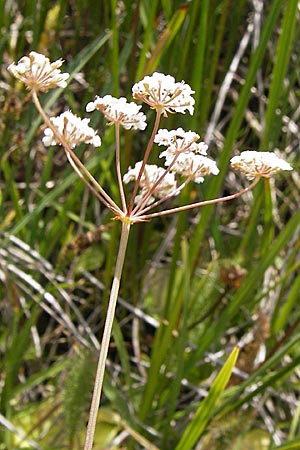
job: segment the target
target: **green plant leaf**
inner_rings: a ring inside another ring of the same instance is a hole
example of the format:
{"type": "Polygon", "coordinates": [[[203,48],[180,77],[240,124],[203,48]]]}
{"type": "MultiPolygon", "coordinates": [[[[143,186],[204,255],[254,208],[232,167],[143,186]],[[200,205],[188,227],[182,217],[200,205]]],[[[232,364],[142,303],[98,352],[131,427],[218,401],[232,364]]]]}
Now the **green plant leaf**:
{"type": "Polygon", "coordinates": [[[176,447],[175,450],[191,450],[205,429],[206,426],[213,414],[214,409],[223,392],[224,391],[229,380],[237,359],[239,351],[238,347],[235,347],[221,370],[215,380],[212,384],[208,395],[201,403],[192,420],[185,430],[183,435],[176,447]]]}

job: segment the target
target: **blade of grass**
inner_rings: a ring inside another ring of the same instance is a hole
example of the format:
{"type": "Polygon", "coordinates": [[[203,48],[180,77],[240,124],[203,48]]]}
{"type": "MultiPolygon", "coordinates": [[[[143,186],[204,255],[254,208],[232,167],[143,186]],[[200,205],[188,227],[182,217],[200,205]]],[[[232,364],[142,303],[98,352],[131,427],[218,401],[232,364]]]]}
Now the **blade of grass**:
{"type": "Polygon", "coordinates": [[[300,275],[293,282],[289,295],[285,299],[284,303],[282,307],[278,313],[272,327],[274,333],[278,334],[283,331],[290,319],[293,308],[297,305],[299,301],[300,283],[300,275]]]}
{"type": "MultiPolygon", "coordinates": [[[[224,396],[224,400],[220,406],[220,412],[222,409],[222,415],[226,415],[246,402],[245,398],[249,399],[248,395],[252,395],[254,389],[249,393],[249,386],[255,386],[255,390],[259,388],[263,382],[266,389],[269,383],[266,381],[272,379],[269,377],[276,377],[277,373],[275,367],[283,361],[286,354],[289,354],[292,350],[294,346],[299,345],[300,339],[300,333],[295,335],[273,355],[269,358],[252,374],[240,385],[234,389],[233,393],[229,392],[228,397],[224,396]]],[[[283,374],[290,371],[299,363],[295,359],[289,364],[282,368],[283,374]]],[[[219,414],[219,408],[217,412],[219,414]]]]}
{"type": "Polygon", "coordinates": [[[199,344],[197,349],[190,357],[186,367],[192,368],[196,361],[200,359],[204,352],[212,342],[217,340],[228,327],[231,320],[245,301],[247,304],[247,309],[248,309],[254,306],[255,298],[255,292],[258,288],[258,280],[262,280],[264,273],[292,237],[299,226],[300,216],[299,210],[290,220],[274,242],[268,252],[263,259],[260,260],[260,264],[252,269],[236,294],[224,310],[221,317],[207,329],[199,339],[199,344]]]}
{"type": "Polygon", "coordinates": [[[163,363],[166,364],[166,360],[168,353],[174,346],[174,330],[176,330],[181,317],[182,305],[185,298],[183,292],[184,284],[181,274],[179,276],[180,280],[173,284],[173,295],[171,299],[172,305],[170,309],[168,317],[160,326],[156,333],[151,356],[151,362],[148,375],[147,383],[145,387],[141,401],[139,416],[139,420],[145,420],[150,409],[154,398],[162,387],[162,384],[160,387],[161,375],[160,370],[163,363]]]}
{"type": "MultiPolygon", "coordinates": [[[[212,47],[213,49],[210,58],[210,63],[206,69],[209,74],[205,76],[204,85],[202,92],[201,101],[198,105],[199,113],[199,121],[200,119],[199,127],[200,133],[204,129],[212,103],[212,99],[214,87],[214,82],[218,73],[218,65],[221,53],[223,50],[222,44],[225,38],[226,26],[226,22],[230,13],[230,0],[225,0],[221,7],[221,11],[218,15],[218,10],[217,6],[213,15],[210,10],[210,16],[213,16],[216,23],[213,28],[210,22],[208,26],[212,29],[216,28],[216,35],[213,33],[208,33],[209,45],[207,45],[208,48],[212,47]],[[219,15],[219,17],[214,17],[219,15]]],[[[206,51],[207,55],[208,51],[206,51]]]]}
{"type": "MultiPolygon", "coordinates": [[[[23,216],[22,220],[15,224],[15,225],[10,231],[11,234],[17,234],[29,223],[43,211],[46,207],[51,205],[56,199],[78,180],[77,174],[70,172],[68,167],[68,176],[63,177],[62,182],[58,186],[53,189],[46,195],[36,204],[34,209],[23,216]]],[[[106,151],[100,154],[96,154],[90,159],[86,165],[87,168],[92,174],[95,168],[99,168],[99,161],[105,163],[107,159],[106,151]]],[[[101,178],[105,180],[107,175],[108,167],[104,166],[102,168],[101,178]]],[[[108,177],[108,181],[110,180],[108,177]]]]}
{"type": "MultiPolygon", "coordinates": [[[[289,433],[288,439],[291,440],[295,439],[297,435],[297,430],[299,430],[300,428],[300,403],[298,402],[294,416],[292,420],[292,421],[289,433]]],[[[300,442],[299,444],[299,449],[300,447],[300,442]]]]}
{"type": "Polygon", "coordinates": [[[164,436],[162,448],[167,448],[167,442],[169,438],[171,424],[176,408],[180,392],[181,382],[183,378],[184,362],[185,349],[187,344],[188,330],[188,318],[190,298],[190,270],[188,256],[188,247],[186,241],[182,241],[183,281],[183,301],[181,319],[180,328],[180,332],[176,342],[176,370],[173,381],[172,380],[168,394],[168,408],[163,435],[164,436]]]}
{"type": "MultiPolygon", "coordinates": [[[[296,441],[292,441],[284,444],[280,446],[276,446],[276,449],[279,450],[300,450],[300,446],[299,439],[294,440],[296,441]]],[[[272,449],[275,449],[275,447],[272,447],[272,449]]]]}
{"type": "Polygon", "coordinates": [[[285,4],[285,9],[277,45],[274,67],[272,73],[272,77],[265,116],[263,131],[260,144],[260,149],[272,149],[280,131],[278,128],[274,127],[274,121],[276,114],[276,109],[279,107],[282,94],[283,83],[291,61],[292,44],[294,39],[297,20],[298,2],[297,0],[291,0],[285,4]]]}
{"type": "Polygon", "coordinates": [[[175,449],[176,450],[191,450],[199,439],[209,421],[213,415],[214,409],[227,385],[238,357],[239,349],[235,347],[218,375],[212,384],[208,395],[201,403],[193,418],[185,430],[183,435],[175,449]]]}
{"type": "Polygon", "coordinates": [[[189,6],[189,12],[187,17],[189,26],[187,27],[183,39],[180,35],[181,48],[180,55],[180,59],[178,62],[178,74],[181,78],[185,76],[185,72],[188,62],[191,57],[191,51],[193,47],[194,33],[194,28],[199,16],[199,9],[201,2],[200,0],[194,0],[189,6]]]}
{"type": "MultiPolygon", "coordinates": [[[[194,68],[191,79],[191,83],[195,91],[194,98],[195,96],[195,103],[199,105],[202,94],[204,85],[205,62],[206,44],[207,41],[209,9],[210,1],[208,0],[203,0],[201,3],[200,16],[199,27],[197,31],[197,43],[195,51],[194,60],[194,68]]],[[[191,129],[198,129],[199,115],[196,110],[191,120],[191,129]]],[[[201,127],[199,132],[202,132],[201,127]]]]}
{"type": "Polygon", "coordinates": [[[119,28],[117,20],[117,16],[118,2],[117,0],[113,0],[110,2],[111,6],[111,25],[112,37],[111,60],[111,73],[113,80],[112,95],[119,98],[119,88],[120,78],[119,65],[120,67],[119,58],[119,28]]]}
{"type": "MultiPolygon", "coordinates": [[[[251,95],[251,89],[255,83],[256,74],[261,65],[271,37],[274,31],[281,8],[283,0],[275,0],[272,4],[268,16],[265,21],[259,44],[251,59],[245,81],[240,93],[233,116],[228,129],[223,149],[218,160],[218,166],[220,169],[220,174],[212,180],[211,179],[207,193],[207,198],[213,198],[217,196],[221,187],[226,171],[231,153],[242,122],[247,105],[251,95]]],[[[198,225],[195,230],[193,238],[191,242],[191,260],[194,262],[199,251],[199,244],[202,240],[213,210],[213,207],[210,206],[202,209],[201,214],[201,218],[198,225]]]]}
{"type": "Polygon", "coordinates": [[[230,405],[223,414],[228,414],[232,411],[237,410],[243,406],[244,404],[248,404],[253,398],[263,393],[272,386],[276,386],[277,383],[284,380],[293,373],[296,367],[299,366],[300,360],[300,356],[298,356],[289,363],[277,370],[272,371],[271,373],[267,373],[263,375],[260,379],[256,377],[256,383],[254,383],[254,389],[247,391],[245,395],[241,395],[235,403],[231,398],[230,405]]]}
{"type": "Polygon", "coordinates": [[[140,8],[145,10],[145,18],[147,21],[145,25],[145,30],[144,37],[141,50],[139,57],[138,65],[136,73],[136,81],[140,80],[145,74],[145,70],[147,59],[147,55],[150,51],[150,48],[153,31],[155,28],[155,16],[157,12],[158,0],[153,0],[149,3],[141,4],[140,8]]]}
{"type": "Polygon", "coordinates": [[[161,59],[170,46],[175,37],[178,33],[186,16],[188,8],[186,4],[177,9],[166,26],[165,30],[163,32],[160,36],[158,42],[153,50],[145,69],[145,73],[150,73],[155,71],[161,59]]]}
{"type": "MultiPolygon", "coordinates": [[[[13,413],[13,406],[11,401],[13,397],[14,388],[17,384],[19,370],[23,362],[24,353],[29,350],[31,338],[31,327],[36,321],[38,311],[36,307],[30,318],[27,318],[26,322],[21,327],[21,320],[23,315],[23,311],[19,309],[19,314],[14,317],[11,329],[10,330],[10,340],[9,347],[6,349],[5,358],[3,362],[3,372],[5,376],[1,393],[0,408],[1,413],[9,420],[11,420],[13,413]]],[[[2,443],[6,442],[7,448],[11,448],[11,434],[5,429],[2,443]]]]}
{"type": "MultiPolygon", "coordinates": [[[[288,70],[291,60],[292,45],[295,35],[298,2],[293,0],[285,4],[285,10],[282,22],[281,29],[276,48],[276,53],[274,67],[272,71],[272,77],[264,120],[263,130],[259,146],[260,150],[273,150],[275,144],[281,131],[281,125],[277,120],[278,115],[277,110],[280,109],[283,90],[284,79],[288,70]]],[[[272,224],[272,209],[270,201],[270,193],[266,182],[265,185],[265,203],[264,226],[264,236],[262,240],[263,244],[262,253],[267,250],[274,232],[274,227],[272,224]]],[[[251,210],[251,220],[254,228],[248,230],[248,237],[257,226],[258,218],[258,211],[251,210]]],[[[242,247],[251,247],[252,243],[251,239],[246,242],[246,235],[243,240],[242,247]]]]}

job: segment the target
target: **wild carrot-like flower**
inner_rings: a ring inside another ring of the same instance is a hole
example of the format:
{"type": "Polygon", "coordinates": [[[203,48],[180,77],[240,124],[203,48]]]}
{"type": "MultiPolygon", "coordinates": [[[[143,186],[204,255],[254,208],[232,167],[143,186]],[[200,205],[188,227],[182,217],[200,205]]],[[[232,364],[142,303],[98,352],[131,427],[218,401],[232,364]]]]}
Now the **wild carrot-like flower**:
{"type": "Polygon", "coordinates": [[[165,75],[161,73],[156,72],[151,76],[147,76],[142,80],[135,84],[132,89],[133,97],[134,99],[141,100],[148,104],[153,109],[167,117],[168,113],[173,113],[178,112],[183,113],[187,110],[192,115],[194,111],[194,105],[195,101],[193,97],[191,96],[194,92],[189,85],[183,82],[175,82],[175,78],[169,75],[165,75]]]}
{"type": "Polygon", "coordinates": [[[256,178],[262,177],[269,178],[276,174],[279,170],[293,170],[289,163],[282,159],[278,157],[272,152],[244,151],[238,156],[233,157],[231,160],[231,164],[234,169],[238,169],[250,180],[256,178]]]}
{"type": "Polygon", "coordinates": [[[86,112],[91,112],[95,110],[95,109],[100,110],[108,121],[108,125],[112,125],[118,123],[122,125],[126,129],[144,130],[147,126],[146,121],[146,117],[144,113],[140,112],[141,107],[133,102],[127,103],[127,99],[123,97],[119,98],[115,98],[110,95],[106,95],[103,97],[97,97],[93,102],[89,102],[86,107],[86,112]]]}
{"type": "Polygon", "coordinates": [[[28,90],[32,90],[46,92],[51,88],[61,87],[63,88],[67,86],[66,80],[71,76],[67,73],[61,73],[60,67],[63,63],[62,58],[52,63],[51,63],[49,59],[43,55],[32,51],[29,56],[25,56],[20,59],[17,64],[11,63],[8,69],[13,76],[21,81],[26,85],[28,90]]]}
{"type": "Polygon", "coordinates": [[[197,133],[190,131],[184,131],[181,127],[176,130],[172,130],[160,129],[154,138],[154,142],[160,146],[162,145],[168,148],[159,155],[161,157],[168,157],[177,155],[183,152],[187,153],[190,152],[198,153],[202,155],[206,155],[208,146],[204,142],[196,143],[201,138],[197,133]]]}
{"type": "Polygon", "coordinates": [[[165,163],[166,166],[171,166],[172,163],[171,171],[181,175],[187,177],[191,180],[197,183],[201,183],[204,181],[204,177],[208,175],[217,175],[219,172],[216,162],[202,155],[197,155],[191,152],[189,153],[180,153],[174,162],[173,156],[167,156],[165,163]]]}
{"type": "MultiPolygon", "coordinates": [[[[90,121],[88,118],[82,119],[78,117],[70,111],[67,111],[56,117],[51,118],[50,120],[53,125],[64,139],[65,141],[72,149],[82,143],[86,143],[91,144],[96,147],[100,147],[101,143],[101,139],[97,134],[95,130],[88,125],[90,121]]],[[[52,129],[47,127],[44,131],[44,136],[42,140],[45,146],[48,146],[57,144],[61,145],[61,142],[55,137],[52,129]]]]}
{"type": "MultiPolygon", "coordinates": [[[[141,188],[140,192],[135,198],[135,202],[137,203],[143,199],[150,191],[151,193],[145,204],[149,204],[153,202],[155,198],[162,198],[176,195],[180,192],[177,189],[175,175],[172,173],[166,173],[165,169],[156,165],[150,165],[146,164],[141,178],[139,183],[141,188]],[[161,178],[161,181],[156,185],[156,184],[161,178]]],[[[123,176],[124,183],[128,183],[131,181],[136,181],[141,168],[142,162],[141,161],[136,163],[134,168],[129,168],[128,172],[123,176]]]]}

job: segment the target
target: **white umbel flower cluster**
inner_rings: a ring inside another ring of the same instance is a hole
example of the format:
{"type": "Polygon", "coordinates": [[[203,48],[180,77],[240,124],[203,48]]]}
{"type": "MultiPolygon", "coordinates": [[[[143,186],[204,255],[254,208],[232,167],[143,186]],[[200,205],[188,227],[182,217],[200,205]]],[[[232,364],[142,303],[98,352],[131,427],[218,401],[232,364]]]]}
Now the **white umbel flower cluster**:
{"type": "Polygon", "coordinates": [[[194,105],[195,101],[192,95],[194,92],[189,85],[183,82],[175,82],[175,78],[173,76],[160,73],[154,71],[153,75],[144,77],[144,79],[135,84],[132,89],[133,98],[137,100],[141,100],[149,105],[153,109],[167,117],[168,113],[176,113],[174,112],[185,113],[186,110],[192,115],[194,111],[194,105]]]}
{"type": "Polygon", "coordinates": [[[118,123],[122,125],[125,129],[143,130],[147,127],[146,121],[146,117],[144,113],[140,112],[141,107],[133,102],[127,103],[127,99],[123,97],[119,98],[112,97],[111,95],[106,95],[103,97],[97,97],[93,102],[89,102],[86,107],[86,112],[91,112],[96,109],[101,111],[104,115],[108,122],[108,125],[112,125],[118,123]]]}
{"type": "Polygon", "coordinates": [[[245,151],[238,156],[233,157],[230,162],[233,168],[239,170],[250,180],[258,177],[262,177],[269,178],[276,174],[279,170],[293,170],[289,163],[282,159],[278,157],[275,153],[271,152],[245,151]]]}
{"type": "Polygon", "coordinates": [[[190,131],[184,131],[181,127],[176,130],[172,130],[160,129],[154,138],[154,142],[160,146],[162,145],[168,148],[158,156],[163,157],[173,157],[178,154],[185,152],[185,153],[190,152],[198,153],[202,155],[206,155],[208,146],[204,142],[196,143],[201,138],[197,133],[190,131]]]}
{"type": "Polygon", "coordinates": [[[210,175],[218,175],[219,171],[216,162],[202,155],[195,154],[191,152],[189,153],[180,153],[174,162],[174,158],[167,157],[165,163],[166,166],[171,166],[171,171],[180,175],[188,178],[193,181],[197,183],[201,183],[204,181],[204,177],[210,175]]]}
{"type": "Polygon", "coordinates": [[[65,88],[67,84],[66,80],[71,76],[67,73],[61,73],[60,67],[63,63],[62,58],[56,61],[51,63],[49,59],[43,55],[33,51],[27,56],[25,56],[20,59],[17,64],[12,63],[8,68],[8,70],[14,77],[18,79],[26,85],[28,90],[32,90],[46,92],[51,88],[62,87],[60,88],[65,88]]]}
{"type": "MultiPolygon", "coordinates": [[[[82,119],[78,117],[70,111],[67,111],[56,117],[50,119],[53,125],[57,130],[64,140],[72,149],[82,143],[92,144],[95,147],[101,147],[101,140],[94,129],[89,126],[90,119],[86,118],[82,119]]],[[[46,128],[44,131],[44,136],[42,140],[45,146],[48,146],[57,144],[61,145],[60,141],[57,140],[50,128],[46,128]]]]}
{"type": "Polygon", "coordinates": [[[219,172],[216,162],[206,157],[208,145],[203,142],[196,142],[201,138],[197,133],[190,131],[185,131],[181,128],[178,129],[169,131],[165,129],[159,130],[155,137],[154,141],[159,145],[163,145],[167,147],[159,156],[161,157],[165,157],[165,164],[169,169],[170,171],[185,177],[187,177],[197,183],[202,183],[204,180],[204,176],[212,174],[216,176],[219,172]]]}
{"type": "MultiPolygon", "coordinates": [[[[137,195],[135,199],[135,203],[137,203],[141,200],[153,189],[150,196],[147,200],[147,204],[151,203],[157,198],[164,198],[170,196],[177,195],[179,191],[177,193],[177,186],[175,177],[173,173],[166,173],[165,169],[156,165],[150,165],[146,164],[144,168],[142,176],[140,180],[140,187],[141,189],[139,195],[137,195]],[[162,179],[156,187],[155,185],[162,176],[162,179]]],[[[132,181],[136,181],[139,175],[140,170],[142,165],[142,161],[136,163],[134,168],[129,168],[128,172],[123,176],[123,180],[126,184],[132,181]]]]}

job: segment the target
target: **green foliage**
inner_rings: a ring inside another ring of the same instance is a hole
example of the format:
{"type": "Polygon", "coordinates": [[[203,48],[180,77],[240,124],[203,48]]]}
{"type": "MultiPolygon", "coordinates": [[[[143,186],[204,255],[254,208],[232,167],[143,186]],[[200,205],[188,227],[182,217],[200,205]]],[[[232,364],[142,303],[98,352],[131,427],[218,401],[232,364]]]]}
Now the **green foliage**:
{"type": "Polygon", "coordinates": [[[236,363],[238,355],[238,346],[232,352],[217,377],[211,385],[210,390],[207,397],[204,399],[195,413],[194,417],[189,424],[186,429],[175,450],[188,450],[193,448],[197,441],[204,431],[207,424],[208,423],[216,405],[226,387],[232,373],[232,371],[236,363]]]}
{"type": "Polygon", "coordinates": [[[75,441],[75,437],[84,427],[85,419],[88,409],[90,401],[90,394],[93,384],[95,368],[95,363],[90,352],[82,352],[70,358],[66,372],[66,376],[64,381],[63,396],[63,403],[64,419],[69,440],[71,443],[75,441]]]}
{"type": "MultiPolygon", "coordinates": [[[[0,309],[1,436],[0,449],[31,448],[45,449],[81,449],[96,357],[99,348],[120,228],[89,194],[68,165],[60,148],[45,149],[41,143],[41,121],[23,87],[7,74],[7,65],[32,50],[48,54],[51,60],[62,57],[71,76],[66,90],[56,89],[42,96],[44,108],[53,115],[70,107],[83,118],[86,103],[98,95],[131,96],[131,83],[156,70],[173,75],[178,80],[185,80],[196,91],[195,115],[174,115],[162,121],[163,128],[181,127],[201,133],[220,169],[220,175],[182,193],[179,204],[239,191],[246,182],[228,170],[230,156],[247,148],[278,151],[295,167],[292,173],[258,185],[254,192],[236,201],[133,226],[129,242],[108,365],[95,448],[169,449],[298,449],[300,436],[299,389],[299,319],[299,155],[299,21],[298,0],[261,2],[220,0],[205,1],[149,0],[99,2],[75,1],[0,1],[1,108],[0,139],[0,309]],[[235,345],[242,346],[229,386],[224,389],[237,354],[225,360],[235,345]]],[[[91,120],[103,139],[100,151],[78,148],[78,155],[106,189],[115,194],[118,187],[114,170],[114,135],[99,115],[91,120]]],[[[122,170],[139,160],[151,131],[152,111],[147,116],[149,125],[144,133],[122,133],[122,170]]]]}

